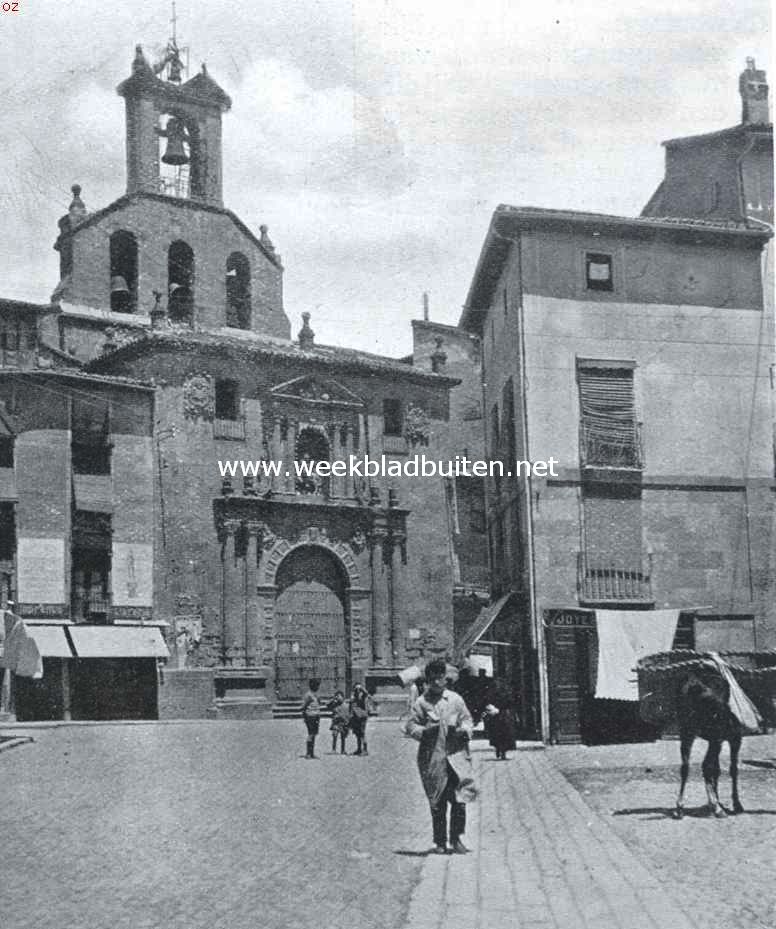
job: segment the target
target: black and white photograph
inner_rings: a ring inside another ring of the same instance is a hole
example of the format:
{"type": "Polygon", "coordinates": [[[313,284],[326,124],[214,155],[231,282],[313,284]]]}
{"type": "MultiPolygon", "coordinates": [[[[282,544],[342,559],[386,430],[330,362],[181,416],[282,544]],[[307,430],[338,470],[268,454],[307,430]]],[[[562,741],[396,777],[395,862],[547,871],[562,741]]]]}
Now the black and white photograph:
{"type": "Polygon", "coordinates": [[[773,243],[772,8],[768,0],[549,1],[228,0],[12,0],[0,3],[0,769],[0,925],[5,929],[700,929],[773,929],[776,922],[776,359],[773,243]]]}

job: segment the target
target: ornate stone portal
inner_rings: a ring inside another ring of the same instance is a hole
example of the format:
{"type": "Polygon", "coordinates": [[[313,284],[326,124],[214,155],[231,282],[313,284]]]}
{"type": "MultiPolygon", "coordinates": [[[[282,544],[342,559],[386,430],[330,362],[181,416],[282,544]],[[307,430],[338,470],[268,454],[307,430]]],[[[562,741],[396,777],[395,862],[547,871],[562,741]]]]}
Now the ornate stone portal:
{"type": "Polygon", "coordinates": [[[266,699],[299,700],[312,676],[321,678],[323,693],[350,687],[373,667],[393,668],[402,661],[406,634],[399,626],[393,603],[397,572],[402,570],[407,511],[395,507],[311,505],[269,499],[228,497],[215,501],[216,524],[222,544],[223,579],[221,624],[222,663],[237,676],[239,668],[263,668],[266,675],[266,699]],[[312,516],[319,525],[306,523],[312,516]]]}

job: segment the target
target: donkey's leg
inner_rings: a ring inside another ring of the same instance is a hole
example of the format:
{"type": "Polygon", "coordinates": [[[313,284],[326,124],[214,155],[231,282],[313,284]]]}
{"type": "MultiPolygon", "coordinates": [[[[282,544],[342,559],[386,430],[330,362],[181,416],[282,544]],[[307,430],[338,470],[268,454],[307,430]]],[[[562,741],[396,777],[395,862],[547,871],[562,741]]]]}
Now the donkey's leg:
{"type": "Polygon", "coordinates": [[[683,817],[684,807],[683,801],[684,793],[689,771],[689,765],[692,746],[695,738],[691,731],[680,731],[680,749],[681,757],[680,780],[680,787],[676,803],[675,818],[680,819],[683,817]]]}
{"type": "Polygon", "coordinates": [[[717,786],[719,775],[719,757],[721,749],[721,740],[709,740],[708,749],[702,764],[702,769],[709,805],[715,817],[720,818],[727,816],[719,800],[717,786]]]}
{"type": "Polygon", "coordinates": [[[730,750],[730,773],[732,788],[732,807],[734,813],[743,813],[744,809],[740,801],[738,789],[738,765],[739,755],[742,739],[741,732],[731,735],[729,740],[730,750]]]}

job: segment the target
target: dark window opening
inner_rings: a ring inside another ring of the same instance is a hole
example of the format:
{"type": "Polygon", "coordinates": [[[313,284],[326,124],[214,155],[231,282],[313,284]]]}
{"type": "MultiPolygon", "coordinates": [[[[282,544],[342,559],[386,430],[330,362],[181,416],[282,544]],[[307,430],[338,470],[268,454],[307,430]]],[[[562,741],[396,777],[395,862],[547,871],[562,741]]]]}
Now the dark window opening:
{"type": "Polygon", "coordinates": [[[194,297],[194,252],[186,242],[178,240],[170,245],[168,253],[168,315],[171,321],[191,323],[193,319],[194,297]]]}
{"type": "Polygon", "coordinates": [[[14,437],[6,435],[0,435],[0,468],[14,468],[14,437]]]}
{"type": "Polygon", "coordinates": [[[226,321],[227,326],[236,328],[249,329],[251,322],[251,281],[250,264],[246,256],[239,252],[232,252],[227,259],[226,273],[227,308],[226,321]]]}
{"type": "Polygon", "coordinates": [[[498,452],[500,441],[500,430],[499,409],[498,404],[494,404],[491,409],[491,450],[494,457],[498,452]]]}
{"type": "Polygon", "coordinates": [[[89,400],[73,399],[71,421],[71,447],[73,472],[80,474],[105,475],[110,474],[111,449],[110,434],[110,410],[108,401],[99,399],[89,400]]]}
{"type": "Polygon", "coordinates": [[[504,438],[507,453],[509,461],[506,470],[511,471],[517,458],[516,442],[513,379],[509,378],[504,385],[502,391],[502,434],[504,438]]]}
{"type": "Polygon", "coordinates": [[[126,231],[117,231],[110,236],[110,300],[111,310],[118,312],[133,312],[136,308],[138,260],[138,246],[134,235],[126,231]]]}
{"type": "Polygon", "coordinates": [[[215,415],[216,419],[227,420],[236,420],[240,418],[240,409],[239,386],[237,381],[228,379],[217,379],[215,386],[215,415]]]}
{"type": "Polygon", "coordinates": [[[586,285],[588,290],[603,291],[613,291],[613,277],[612,258],[610,255],[598,253],[587,253],[585,261],[586,269],[586,285]]]}
{"type": "Polygon", "coordinates": [[[396,398],[384,398],[383,403],[384,435],[389,436],[399,436],[403,435],[403,413],[401,400],[396,398]]]}
{"type": "Polygon", "coordinates": [[[18,318],[13,317],[3,321],[0,331],[0,347],[5,351],[18,351],[22,344],[20,320],[18,318]]]}
{"type": "Polygon", "coordinates": [[[7,562],[13,561],[16,549],[16,537],[14,504],[8,502],[0,504],[0,561],[7,562]]]}
{"type": "MultiPolygon", "coordinates": [[[[330,460],[330,448],[326,436],[319,430],[307,427],[301,430],[297,436],[295,452],[295,458],[297,462],[304,463],[305,468],[311,468],[318,462],[330,460]]],[[[325,493],[328,487],[329,477],[324,478],[312,473],[306,474],[302,473],[298,477],[295,484],[297,493],[303,494],[318,493],[325,493]]]]}

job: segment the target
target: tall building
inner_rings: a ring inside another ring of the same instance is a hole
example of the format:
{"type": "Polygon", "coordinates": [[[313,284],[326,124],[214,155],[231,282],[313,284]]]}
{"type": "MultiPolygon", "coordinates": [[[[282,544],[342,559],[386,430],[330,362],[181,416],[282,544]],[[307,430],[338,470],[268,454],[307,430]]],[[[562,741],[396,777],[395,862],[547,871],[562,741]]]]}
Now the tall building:
{"type": "Polygon", "coordinates": [[[55,307],[0,299],[0,599],[6,616],[5,631],[33,642],[36,660],[12,679],[10,675],[21,669],[16,661],[7,661],[1,709],[13,709],[18,719],[156,718],[158,712],[157,659],[168,655],[152,614],[154,479],[152,444],[154,392],[150,384],[84,373],[73,359],[43,342],[39,331],[58,314],[55,307]]]}
{"type": "Polygon", "coordinates": [[[672,645],[710,650],[772,648],[776,642],[771,365],[773,361],[772,273],[767,262],[773,210],[773,160],[765,75],[750,59],[741,78],[742,122],[731,129],[666,142],[666,177],[639,218],[502,205],[494,212],[464,307],[460,326],[481,337],[487,457],[505,462],[504,475],[488,481],[488,527],[494,604],[463,643],[474,647],[478,637],[510,642],[501,658],[518,691],[524,735],[553,741],[596,740],[643,733],[634,702],[597,698],[601,610],[635,630],[634,649],[653,633],[660,609],[678,617],[672,645]],[[516,472],[515,461],[545,462],[554,457],[556,474],[516,472]]]}
{"type": "MultiPolygon", "coordinates": [[[[444,477],[415,476],[402,467],[421,455],[436,461],[447,453],[452,391],[460,381],[448,372],[442,348],[429,366],[316,343],[307,312],[294,341],[283,305],[281,260],[263,225],[257,236],[222,203],[221,120],[231,101],[206,70],[187,80],[174,40],[162,61],[153,66],[137,47],[131,76],[117,87],[126,105],[127,190],[115,203],[89,213],[76,184],[70,208],[59,224],[60,281],[52,298],[57,312],[43,318],[42,332],[62,359],[84,363],[85,376],[96,381],[149,384],[154,386],[155,418],[152,447],[154,510],[131,513],[133,496],[113,502],[114,520],[142,518],[153,539],[153,616],[166,628],[171,654],[158,699],[162,716],[261,716],[297,703],[312,676],[321,677],[323,694],[364,680],[383,704],[403,700],[396,672],[409,663],[452,650],[455,576],[461,578],[461,557],[451,540],[451,485],[444,477]],[[299,466],[329,466],[328,473],[299,474],[299,466]],[[380,475],[363,465],[365,457],[382,464],[380,475]],[[340,469],[353,459],[362,462],[352,474],[340,469]]],[[[456,589],[456,602],[470,612],[483,595],[481,577],[476,591],[456,589]]],[[[464,336],[468,352],[477,340],[464,336]]]]}

